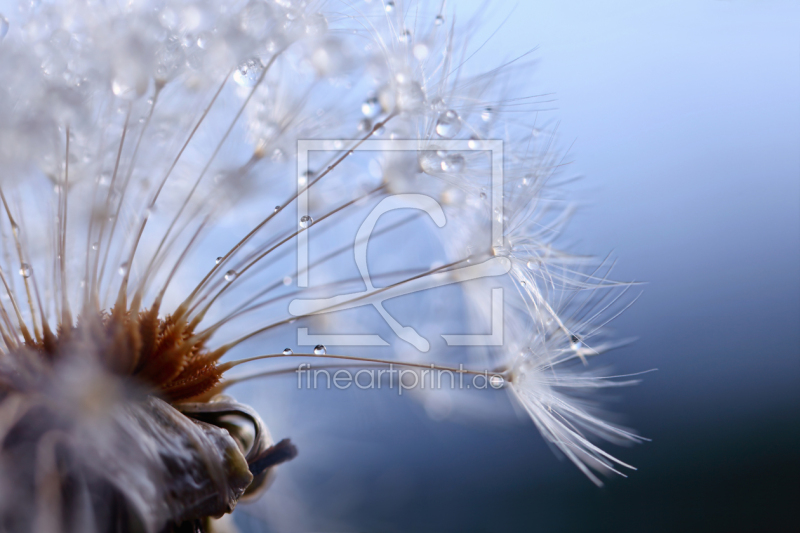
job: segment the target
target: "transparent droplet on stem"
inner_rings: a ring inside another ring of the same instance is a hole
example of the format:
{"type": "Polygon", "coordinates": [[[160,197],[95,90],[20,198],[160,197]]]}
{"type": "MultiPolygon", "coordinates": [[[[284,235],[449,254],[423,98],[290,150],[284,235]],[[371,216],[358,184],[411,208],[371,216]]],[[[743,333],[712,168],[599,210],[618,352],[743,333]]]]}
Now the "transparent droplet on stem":
{"type": "Polygon", "coordinates": [[[388,1],[385,5],[385,11],[388,13],[390,13],[394,11],[395,7],[395,3],[392,1],[388,1]]]}
{"type": "Polygon", "coordinates": [[[533,259],[527,261],[526,265],[528,269],[533,270],[537,269],[539,267],[539,263],[538,260],[533,260],[533,259]]]}
{"type": "Polygon", "coordinates": [[[206,32],[202,32],[198,35],[196,43],[199,48],[204,49],[208,47],[210,40],[211,35],[206,32]]]}
{"type": "Polygon", "coordinates": [[[215,260],[215,264],[219,264],[222,260],[224,258],[220,257],[217,257],[215,260]]]}
{"type": "Polygon", "coordinates": [[[274,213],[278,213],[280,211],[281,207],[279,206],[275,206],[273,211],[274,213]]]}
{"type": "Polygon", "coordinates": [[[32,269],[28,263],[22,263],[19,270],[19,274],[24,278],[28,278],[30,277],[32,273],[32,269]]]}
{"type": "Polygon", "coordinates": [[[487,107],[482,111],[481,115],[481,119],[485,122],[489,122],[493,117],[493,110],[491,107],[487,107]]]}
{"type": "Polygon", "coordinates": [[[453,110],[447,110],[439,116],[436,126],[436,131],[439,136],[445,138],[452,138],[458,133],[461,128],[461,121],[459,115],[453,110]]]}
{"type": "Polygon", "coordinates": [[[447,110],[446,109],[446,105],[444,101],[441,97],[436,97],[430,102],[431,108],[435,111],[439,111],[439,112],[447,110]]]}
{"type": "Polygon", "coordinates": [[[577,350],[581,349],[583,345],[582,341],[578,336],[574,334],[570,336],[570,344],[572,349],[577,351],[577,350]]]}
{"type": "Polygon", "coordinates": [[[235,280],[238,274],[235,270],[230,270],[225,273],[224,277],[225,281],[231,281],[235,280]]]}
{"type": "Polygon", "coordinates": [[[434,22],[436,26],[441,26],[444,22],[444,18],[441,14],[436,16],[434,22]]]}
{"type": "Polygon", "coordinates": [[[321,345],[317,345],[314,349],[314,354],[317,355],[323,355],[327,354],[325,346],[320,344],[321,345]]]}
{"type": "Polygon", "coordinates": [[[257,83],[264,69],[264,65],[259,58],[250,58],[239,65],[233,75],[234,81],[239,85],[243,87],[254,87],[257,83]]]}
{"type": "Polygon", "coordinates": [[[301,217],[300,222],[300,226],[303,228],[307,228],[311,225],[313,224],[313,219],[310,215],[305,215],[301,217]]]}
{"type": "Polygon", "coordinates": [[[449,154],[442,160],[441,165],[442,170],[446,172],[459,172],[463,170],[465,165],[465,160],[463,156],[459,154],[449,154]]]}
{"type": "Polygon", "coordinates": [[[381,105],[379,100],[377,96],[371,96],[366,99],[362,104],[361,109],[363,114],[368,118],[373,118],[377,116],[381,110],[381,105]]]}
{"type": "Polygon", "coordinates": [[[430,174],[441,171],[443,160],[436,150],[427,150],[419,154],[419,163],[423,172],[430,174]]]}
{"type": "Polygon", "coordinates": [[[283,355],[288,356],[293,354],[293,350],[292,350],[289,348],[285,348],[282,353],[283,355]]]}
{"type": "Polygon", "coordinates": [[[118,268],[118,272],[119,274],[124,276],[128,271],[128,263],[126,262],[122,262],[118,268]]]}
{"type": "Polygon", "coordinates": [[[366,118],[361,120],[360,120],[357,126],[357,128],[359,132],[367,132],[371,130],[372,128],[372,124],[370,120],[366,118]]]}
{"type": "Polygon", "coordinates": [[[120,72],[113,78],[111,87],[114,95],[125,100],[133,100],[138,98],[144,94],[147,89],[149,78],[141,71],[134,69],[132,71],[124,72],[120,72]]]}
{"type": "Polygon", "coordinates": [[[91,248],[93,251],[97,251],[99,247],[99,243],[98,242],[94,242],[93,244],[92,242],[91,248]]]}

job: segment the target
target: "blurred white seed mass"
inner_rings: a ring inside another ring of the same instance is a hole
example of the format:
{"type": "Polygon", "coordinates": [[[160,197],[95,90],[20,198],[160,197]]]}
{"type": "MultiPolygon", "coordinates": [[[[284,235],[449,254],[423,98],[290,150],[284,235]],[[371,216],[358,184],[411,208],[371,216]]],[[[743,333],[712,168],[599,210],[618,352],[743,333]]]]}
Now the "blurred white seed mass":
{"type": "Polygon", "coordinates": [[[252,480],[291,455],[273,442],[253,411],[217,394],[236,381],[295,373],[298,364],[394,364],[425,379],[422,368],[460,369],[487,376],[488,390],[416,390],[407,397],[430,404],[436,417],[507,391],[545,437],[593,481],[626,465],[599,447],[599,440],[619,444],[641,440],[627,429],[610,424],[589,394],[631,382],[607,378],[596,357],[619,343],[608,337],[605,325],[630,303],[627,284],[610,281],[610,265],[561,248],[571,205],[558,191],[565,158],[558,150],[547,95],[529,94],[532,54],[521,49],[489,71],[478,70],[470,59],[481,43],[469,41],[482,16],[461,20],[454,6],[441,2],[258,0],[226,2],[155,0],[49,2],[36,0],[0,15],[0,335],[0,522],[14,531],[157,531],[213,527],[207,518],[231,511],[252,480]],[[334,345],[314,339],[340,334],[380,337],[383,345],[334,345]],[[240,360],[265,355],[270,357],[233,379],[226,372],[240,360]],[[445,338],[479,334],[490,340],[457,343],[445,338]],[[297,141],[329,141],[304,153],[297,141]],[[255,427],[256,443],[241,427],[255,427]],[[250,421],[236,426],[227,415],[250,421]],[[359,233],[371,219],[371,234],[359,233]]]}

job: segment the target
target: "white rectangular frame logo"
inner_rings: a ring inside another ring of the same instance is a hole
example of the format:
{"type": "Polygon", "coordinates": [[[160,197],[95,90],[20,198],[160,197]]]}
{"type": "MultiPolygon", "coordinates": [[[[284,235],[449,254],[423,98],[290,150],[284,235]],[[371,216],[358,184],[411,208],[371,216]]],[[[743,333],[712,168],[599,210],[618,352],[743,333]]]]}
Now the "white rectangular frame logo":
{"type": "MultiPolygon", "coordinates": [[[[503,140],[438,140],[434,142],[417,140],[369,139],[358,142],[357,146],[346,150],[350,152],[375,151],[407,151],[418,152],[430,150],[463,151],[489,151],[491,155],[491,189],[490,193],[491,223],[491,247],[503,247],[503,217],[494,214],[503,212],[503,140]]],[[[298,222],[308,216],[309,172],[309,151],[324,151],[343,152],[342,147],[357,141],[337,139],[333,140],[298,140],[297,196],[298,222]]],[[[503,344],[502,320],[503,308],[502,288],[492,289],[492,333],[488,335],[442,335],[448,345],[494,346],[503,344]]],[[[377,335],[309,335],[307,328],[298,328],[298,345],[369,345],[384,346],[388,344],[377,335]]],[[[299,288],[308,287],[309,260],[308,255],[308,229],[301,226],[306,231],[300,231],[297,236],[297,284],[299,288]]],[[[472,278],[496,275],[503,267],[507,273],[509,266],[489,265],[487,260],[483,274],[477,274],[472,278]]],[[[427,351],[427,341],[421,340],[424,346],[405,338],[422,351],[427,351]]]]}

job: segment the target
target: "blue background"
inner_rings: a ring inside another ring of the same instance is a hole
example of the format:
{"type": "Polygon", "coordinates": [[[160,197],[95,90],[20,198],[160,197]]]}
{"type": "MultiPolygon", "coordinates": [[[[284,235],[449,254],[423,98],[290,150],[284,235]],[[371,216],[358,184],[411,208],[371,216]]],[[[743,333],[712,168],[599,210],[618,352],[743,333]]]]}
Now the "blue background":
{"type": "MultiPolygon", "coordinates": [[[[639,301],[614,324],[619,337],[638,336],[636,343],[605,356],[620,373],[657,368],[639,386],[622,391],[612,409],[626,414],[625,421],[653,442],[615,452],[640,469],[625,479],[611,479],[602,490],[592,486],[570,463],[556,459],[530,424],[503,425],[432,422],[418,404],[390,394],[375,394],[366,407],[363,394],[340,394],[333,407],[321,393],[315,416],[329,412],[336,422],[325,427],[324,443],[306,439],[306,459],[284,469],[273,490],[287,489],[280,477],[291,477],[313,528],[328,531],[573,531],[630,530],[777,531],[796,525],[800,466],[800,101],[800,2],[708,1],[531,1],[497,8],[474,41],[478,44],[512,14],[481,55],[487,62],[538,46],[533,92],[555,92],[561,140],[575,161],[569,172],[582,176],[571,192],[581,208],[568,229],[580,250],[603,256],[611,250],[619,259],[616,278],[648,282],[639,301]]],[[[286,509],[272,492],[259,505],[278,531],[286,509]]],[[[266,526],[246,509],[236,522],[257,531],[266,526]]],[[[456,11],[470,7],[458,1],[456,11]]]]}

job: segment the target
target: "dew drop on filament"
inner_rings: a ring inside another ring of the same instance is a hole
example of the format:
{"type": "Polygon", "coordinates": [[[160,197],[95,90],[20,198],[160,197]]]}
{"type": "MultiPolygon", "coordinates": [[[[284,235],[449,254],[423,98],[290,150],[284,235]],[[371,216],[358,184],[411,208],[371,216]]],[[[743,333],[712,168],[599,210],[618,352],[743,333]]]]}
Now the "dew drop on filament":
{"type": "Polygon", "coordinates": [[[434,22],[436,26],[441,26],[444,22],[444,17],[441,15],[437,15],[434,22]]]}
{"type": "Polygon", "coordinates": [[[311,225],[313,224],[313,220],[311,216],[307,215],[305,215],[301,217],[300,222],[300,226],[303,228],[307,228],[311,225]]]}
{"type": "Polygon", "coordinates": [[[359,132],[367,132],[371,130],[372,128],[372,124],[370,120],[365,118],[360,121],[359,122],[357,128],[359,132]]]}
{"type": "Polygon", "coordinates": [[[217,257],[215,260],[215,264],[219,264],[222,260],[222,257],[217,257]]]}
{"type": "Polygon", "coordinates": [[[457,113],[451,109],[441,114],[437,121],[436,128],[436,132],[440,137],[447,138],[452,138],[457,134],[461,127],[461,120],[457,113]]]}
{"type": "Polygon", "coordinates": [[[395,7],[395,3],[392,1],[388,1],[385,5],[385,10],[388,14],[389,13],[393,12],[395,7]]]}
{"type": "Polygon", "coordinates": [[[235,280],[238,274],[235,270],[230,270],[225,273],[224,277],[225,281],[231,281],[235,280]]]}
{"type": "Polygon", "coordinates": [[[361,109],[363,114],[368,118],[374,118],[380,113],[381,109],[381,105],[377,96],[371,96],[366,99],[362,104],[361,109]]]}
{"type": "Polygon", "coordinates": [[[30,277],[32,273],[32,269],[29,264],[25,263],[22,263],[19,270],[20,275],[24,278],[28,278],[30,277]]]}
{"type": "Polygon", "coordinates": [[[574,334],[570,336],[570,340],[571,348],[576,351],[581,349],[583,345],[581,340],[578,336],[574,334]]]}
{"type": "Polygon", "coordinates": [[[285,348],[282,353],[284,356],[288,356],[293,355],[293,351],[289,348],[285,348]]]}
{"type": "Polygon", "coordinates": [[[239,85],[243,87],[254,87],[258,81],[264,68],[263,64],[259,58],[251,58],[241,63],[233,75],[234,81],[239,85]]]}
{"type": "Polygon", "coordinates": [[[464,169],[465,163],[464,157],[459,154],[449,154],[442,160],[441,165],[442,170],[446,172],[460,172],[464,169]]]}
{"type": "Polygon", "coordinates": [[[486,107],[481,114],[481,118],[484,122],[488,122],[492,119],[493,115],[493,111],[491,107],[486,107]]]}
{"type": "Polygon", "coordinates": [[[323,355],[327,354],[325,346],[320,344],[321,345],[317,345],[314,349],[314,354],[317,355],[323,355]]]}

